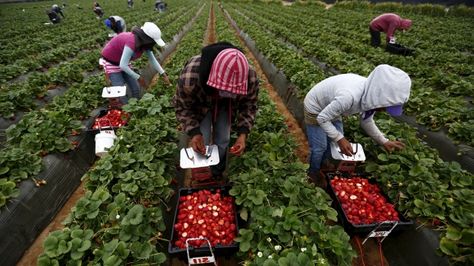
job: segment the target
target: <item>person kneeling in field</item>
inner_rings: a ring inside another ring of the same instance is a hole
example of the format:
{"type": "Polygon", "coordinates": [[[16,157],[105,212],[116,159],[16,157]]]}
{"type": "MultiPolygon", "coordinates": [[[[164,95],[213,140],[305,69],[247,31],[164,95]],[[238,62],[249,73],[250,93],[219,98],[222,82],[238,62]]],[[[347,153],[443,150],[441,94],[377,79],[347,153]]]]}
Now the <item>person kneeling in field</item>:
{"type": "Polygon", "coordinates": [[[219,153],[219,164],[211,167],[212,177],[216,180],[222,179],[226,166],[227,149],[230,141],[231,127],[233,120],[236,119],[237,125],[236,129],[238,136],[234,144],[230,149],[230,153],[239,156],[243,153],[246,147],[246,139],[254,123],[257,110],[257,99],[259,87],[259,82],[255,70],[251,69],[245,56],[240,49],[227,42],[220,42],[204,47],[200,55],[193,56],[186,64],[180,74],[176,91],[173,100],[177,119],[181,124],[183,129],[191,139],[191,146],[196,153],[206,154],[206,145],[217,144],[219,153]]]}
{"type": "MultiPolygon", "coordinates": [[[[156,43],[162,48],[166,45],[161,36],[161,32],[157,25],[151,22],[145,22],[141,28],[136,27],[132,29],[132,32],[124,32],[119,34],[113,38],[106,44],[101,53],[103,60],[103,65],[106,75],[110,81],[112,86],[119,86],[128,85],[129,94],[133,98],[141,98],[140,84],[144,89],[146,86],[146,82],[141,76],[130,68],[130,62],[140,58],[143,53],[147,54],[150,64],[158,73],[162,75],[165,81],[169,86],[170,82],[164,70],[158,62],[152,50],[156,43]]],[[[124,96],[121,100],[123,104],[128,102],[128,98],[124,96]]]]}
{"type": "Polygon", "coordinates": [[[385,111],[393,116],[400,116],[403,111],[402,107],[409,99],[411,84],[411,80],[407,73],[395,67],[383,64],[376,67],[367,78],[356,74],[342,74],[330,77],[316,84],[307,94],[304,100],[304,113],[307,138],[310,147],[308,177],[319,186],[325,187],[325,182],[319,174],[323,161],[329,158],[331,141],[336,142],[342,153],[348,156],[352,156],[354,152],[350,143],[343,134],[342,116],[346,116],[358,113],[360,114],[360,125],[369,136],[388,151],[403,149],[405,145],[399,141],[391,141],[386,138],[376,125],[373,118],[376,111],[385,111]]]}

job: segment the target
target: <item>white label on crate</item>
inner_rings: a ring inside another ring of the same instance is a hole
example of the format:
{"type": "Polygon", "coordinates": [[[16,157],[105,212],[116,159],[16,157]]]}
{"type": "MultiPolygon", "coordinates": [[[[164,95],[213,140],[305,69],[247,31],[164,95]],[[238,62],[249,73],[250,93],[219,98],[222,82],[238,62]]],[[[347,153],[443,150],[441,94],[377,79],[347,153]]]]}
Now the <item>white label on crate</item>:
{"type": "Polygon", "coordinates": [[[377,232],[372,231],[369,236],[370,237],[385,237],[389,235],[390,231],[375,231],[377,232]]]}
{"type": "Polygon", "coordinates": [[[200,264],[214,263],[215,262],[215,258],[212,256],[206,257],[208,256],[203,256],[205,257],[195,257],[190,259],[191,261],[191,265],[200,264]]]}

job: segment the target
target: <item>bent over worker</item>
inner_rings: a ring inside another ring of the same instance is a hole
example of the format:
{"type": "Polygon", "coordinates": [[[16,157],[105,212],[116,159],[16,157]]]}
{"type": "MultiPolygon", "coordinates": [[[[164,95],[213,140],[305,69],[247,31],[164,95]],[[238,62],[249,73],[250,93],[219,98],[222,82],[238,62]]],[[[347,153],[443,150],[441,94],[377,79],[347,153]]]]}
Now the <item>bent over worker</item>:
{"type": "MultiPolygon", "coordinates": [[[[144,52],[147,55],[150,63],[157,72],[162,75],[166,83],[170,84],[169,79],[164,70],[158,62],[153,53],[152,49],[156,43],[162,48],[166,45],[161,36],[161,32],[157,25],[151,22],[145,22],[141,28],[136,27],[130,32],[124,32],[119,34],[113,38],[106,44],[101,53],[104,63],[104,69],[109,79],[113,86],[119,86],[128,85],[129,95],[134,98],[141,98],[140,85],[146,88],[146,83],[141,75],[132,70],[129,63],[141,57],[144,52]]],[[[124,103],[128,103],[128,98],[124,97],[120,100],[124,103]]]]}
{"type": "Polygon", "coordinates": [[[194,151],[202,154],[206,153],[205,145],[214,144],[218,146],[220,159],[219,164],[211,167],[213,179],[221,179],[226,166],[227,149],[230,142],[232,120],[236,120],[237,126],[234,130],[239,134],[234,144],[230,149],[230,153],[239,156],[243,153],[246,147],[246,139],[254,123],[257,110],[257,101],[259,82],[255,70],[251,69],[245,56],[238,48],[227,42],[220,42],[204,47],[200,55],[196,55],[189,60],[181,71],[176,91],[173,100],[177,119],[181,124],[183,129],[191,139],[190,144],[194,151]]]}
{"type": "Polygon", "coordinates": [[[376,67],[367,78],[356,74],[342,74],[330,77],[318,83],[308,92],[304,100],[304,112],[307,138],[310,150],[308,176],[317,184],[324,186],[324,181],[319,173],[324,160],[329,158],[331,141],[336,142],[342,153],[348,156],[352,156],[354,152],[350,143],[343,134],[342,116],[347,116],[360,113],[360,125],[370,137],[388,151],[398,150],[404,148],[404,144],[399,141],[392,141],[386,138],[376,125],[373,118],[376,111],[384,111],[393,116],[400,116],[403,110],[402,106],[408,101],[411,87],[411,80],[407,73],[395,67],[383,64],[376,67]]]}
{"type": "Polygon", "coordinates": [[[370,22],[369,29],[371,36],[371,45],[375,47],[380,46],[381,42],[380,32],[386,33],[386,43],[395,43],[395,37],[394,35],[396,30],[408,30],[411,26],[413,22],[409,19],[402,19],[399,15],[392,13],[385,13],[375,18],[370,22]]]}

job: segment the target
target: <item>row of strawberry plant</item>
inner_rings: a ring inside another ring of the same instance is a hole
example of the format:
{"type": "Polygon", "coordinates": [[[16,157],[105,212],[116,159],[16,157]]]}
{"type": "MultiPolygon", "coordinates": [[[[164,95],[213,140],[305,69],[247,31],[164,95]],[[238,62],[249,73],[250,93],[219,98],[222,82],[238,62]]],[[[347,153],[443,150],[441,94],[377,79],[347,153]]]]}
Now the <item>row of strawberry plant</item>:
{"type": "MultiPolygon", "coordinates": [[[[0,208],[9,200],[18,194],[18,190],[17,185],[23,180],[34,177],[42,168],[42,163],[35,163],[30,165],[24,162],[28,160],[35,162],[40,162],[40,156],[55,152],[64,152],[74,148],[76,146],[69,140],[70,134],[74,135],[84,129],[80,120],[90,115],[89,112],[103,103],[103,99],[100,98],[100,90],[105,85],[103,75],[92,76],[81,84],[73,85],[63,96],[55,97],[52,103],[45,108],[28,113],[16,124],[9,127],[6,131],[7,141],[4,148],[0,151],[0,155],[2,166],[0,173],[0,178],[2,182],[0,193],[0,208]]],[[[172,24],[179,24],[181,29],[185,22],[181,20],[174,20],[171,24],[173,29],[177,27],[172,24]]],[[[188,4],[192,4],[191,0],[188,4]]]]}
{"type": "MultiPolygon", "coordinates": [[[[472,55],[462,56],[467,48],[445,49],[449,44],[438,41],[433,41],[428,45],[415,38],[423,49],[419,56],[406,58],[392,55],[378,49],[367,47],[367,18],[376,14],[359,13],[342,9],[334,8],[329,11],[316,7],[310,8],[305,7],[285,8],[275,5],[263,12],[259,5],[253,5],[240,7],[241,11],[247,9],[246,15],[257,21],[276,36],[284,38],[301,49],[305,56],[315,56],[342,71],[364,74],[368,74],[376,64],[389,63],[400,67],[410,73],[413,78],[414,88],[409,106],[412,113],[416,113],[418,122],[428,126],[433,130],[438,130],[443,126],[447,127],[450,135],[455,139],[471,143],[473,137],[471,131],[474,112],[463,98],[455,95],[471,95],[474,88],[469,80],[474,77],[471,73],[473,67],[466,63],[472,55]],[[355,13],[347,19],[347,23],[336,22],[333,17],[339,17],[348,12],[355,13]],[[319,14],[311,25],[303,24],[315,13],[319,14]],[[444,89],[441,93],[437,92],[436,88],[444,89]],[[291,23],[292,27],[287,27],[287,23],[291,23]],[[300,34],[295,34],[295,27],[300,34]],[[435,52],[438,56],[432,57],[435,52]]],[[[436,31],[446,32],[449,26],[435,23],[436,19],[425,16],[414,18],[424,24],[437,25],[436,31]]],[[[468,24],[463,18],[442,18],[453,27],[465,29],[468,24]]],[[[421,26],[422,32],[416,33],[413,29],[413,36],[428,36],[421,26]]],[[[459,40],[462,33],[458,33],[458,35],[447,40],[459,40]]],[[[311,87],[302,88],[303,93],[311,87]]]]}
{"type": "MultiPolygon", "coordinates": [[[[35,97],[42,98],[48,89],[59,85],[64,86],[68,85],[73,82],[81,82],[83,77],[81,72],[90,71],[98,68],[97,59],[100,57],[98,49],[81,54],[76,58],[55,68],[51,68],[48,72],[41,74],[33,74],[24,82],[7,85],[0,92],[0,99],[2,100],[0,106],[0,114],[6,118],[13,118],[17,110],[27,110],[35,108],[35,97]]],[[[178,32],[180,27],[188,20],[192,12],[192,8],[185,12],[178,12],[170,13],[161,20],[161,25],[172,32],[178,32]]],[[[101,31],[97,36],[102,36],[101,43],[106,40],[106,33],[101,31]]],[[[183,6],[181,11],[185,10],[187,6],[183,6]]],[[[130,23],[135,23],[133,19],[130,23]]]]}
{"type": "MultiPolygon", "coordinates": [[[[455,192],[459,195],[464,195],[465,191],[472,191],[472,175],[461,169],[457,163],[446,163],[441,160],[435,151],[426,147],[415,135],[414,129],[404,126],[395,126],[394,121],[386,118],[377,120],[379,124],[389,123],[395,128],[409,133],[410,138],[406,138],[409,144],[403,153],[392,155],[400,160],[397,165],[392,163],[389,168],[382,163],[377,174],[386,176],[391,178],[396,171],[398,177],[406,180],[400,184],[410,184],[408,177],[412,176],[422,175],[426,183],[438,184],[456,177],[456,184],[451,188],[458,189],[464,192],[455,192]],[[407,169],[402,169],[403,163],[410,162],[410,164],[406,164],[407,169]],[[415,170],[409,171],[414,167],[412,164],[416,165],[415,170]],[[428,162],[434,165],[424,166],[428,162]]],[[[423,190],[413,190],[413,186],[418,186],[420,182],[414,182],[411,187],[409,194],[407,191],[401,199],[393,196],[397,192],[396,188],[391,188],[392,201],[399,202],[401,208],[408,216],[412,218],[431,221],[438,218],[442,224],[451,224],[461,231],[472,226],[472,220],[470,223],[468,217],[472,217],[472,211],[466,211],[466,202],[459,197],[454,197],[448,189],[438,190],[429,189],[423,190]],[[409,212],[408,210],[413,207],[415,203],[421,206],[432,206],[435,211],[421,211],[409,212]],[[432,199],[440,199],[441,198],[451,202],[446,203],[449,207],[436,208],[438,201],[432,199]],[[455,208],[457,213],[466,213],[460,219],[457,214],[452,221],[449,215],[455,208]],[[435,198],[432,194],[433,192],[438,193],[435,198]],[[421,205],[420,202],[425,202],[425,204],[421,205]],[[410,203],[408,205],[405,200],[410,203]]],[[[441,250],[454,261],[461,259],[466,259],[463,254],[472,252],[467,239],[459,246],[452,247],[452,241],[446,241],[446,238],[442,238],[443,243],[448,243],[441,246],[441,250]],[[446,248],[446,246],[450,248],[460,252],[458,253],[446,248]],[[467,251],[465,245],[467,245],[467,251]]],[[[369,158],[377,163],[379,158],[386,158],[387,154],[378,147],[374,147],[370,146],[369,149],[375,154],[369,158]]],[[[259,46],[258,38],[261,36],[257,33],[256,35],[251,34],[252,38],[255,36],[258,48],[265,50],[265,47],[259,46]]],[[[374,167],[373,163],[366,171],[373,172],[374,167]]],[[[362,143],[369,145],[372,141],[365,139],[362,143]]],[[[357,122],[353,121],[349,125],[354,128],[357,122]]],[[[470,231],[466,231],[464,235],[469,236],[470,231]]],[[[446,226],[439,229],[446,231],[446,226]]],[[[455,235],[460,238],[460,233],[455,235]]],[[[248,29],[247,24],[244,25],[248,29]]]]}
{"type": "MultiPolygon", "coordinates": [[[[279,265],[292,262],[298,265],[350,265],[352,259],[355,255],[349,243],[349,237],[339,225],[328,225],[337,220],[337,212],[330,207],[330,198],[324,191],[309,184],[306,178],[306,165],[299,162],[294,152],[296,145],[295,141],[289,135],[283,116],[278,114],[275,106],[270,100],[266,91],[259,91],[259,108],[255,126],[249,136],[246,152],[242,157],[230,159],[229,177],[233,184],[230,194],[234,196],[237,203],[240,207],[240,214],[242,218],[248,221],[248,228],[241,229],[237,240],[240,245],[240,255],[247,265],[279,265]]],[[[236,33],[225,19],[222,10],[218,9],[216,17],[216,28],[218,39],[236,44],[240,43],[236,33]]]]}
{"type": "MultiPolygon", "coordinates": [[[[173,92],[162,83],[158,83],[149,94],[145,94],[141,100],[131,100],[124,110],[133,114],[129,124],[117,132],[119,137],[113,148],[83,177],[87,191],[85,195],[72,210],[65,229],[51,233],[44,242],[44,252],[38,259],[38,265],[48,265],[87,262],[101,263],[107,265],[121,265],[129,263],[160,264],[166,260],[166,255],[162,252],[164,248],[159,242],[165,229],[165,225],[162,215],[163,210],[167,209],[165,203],[174,192],[169,186],[175,172],[174,158],[177,151],[176,141],[177,137],[176,122],[171,104],[171,96],[173,92]],[[62,240],[66,245],[66,249],[59,245],[62,240]],[[77,242],[82,245],[73,245],[77,242]]],[[[176,80],[182,67],[182,62],[192,55],[198,53],[201,45],[200,40],[206,27],[206,17],[201,14],[198,18],[192,31],[188,33],[166,67],[171,80],[176,80]]]]}

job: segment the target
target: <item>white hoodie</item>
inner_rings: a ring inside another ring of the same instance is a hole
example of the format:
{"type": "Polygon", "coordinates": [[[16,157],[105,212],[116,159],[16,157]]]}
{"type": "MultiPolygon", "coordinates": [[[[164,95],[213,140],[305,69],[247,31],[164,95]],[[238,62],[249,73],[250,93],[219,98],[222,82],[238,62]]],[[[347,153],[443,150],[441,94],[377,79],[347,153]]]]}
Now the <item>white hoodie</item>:
{"type": "Polygon", "coordinates": [[[332,121],[341,120],[341,115],[347,116],[357,113],[361,114],[360,122],[362,127],[370,137],[372,137],[377,143],[382,144],[388,141],[376,126],[373,119],[373,114],[369,117],[363,120],[363,113],[371,110],[403,104],[407,102],[410,94],[411,81],[407,73],[395,67],[387,65],[379,65],[366,78],[356,74],[341,74],[326,79],[315,85],[307,94],[304,101],[304,109],[311,114],[317,115],[317,122],[333,141],[337,141],[345,137],[333,126],[332,121]]]}

